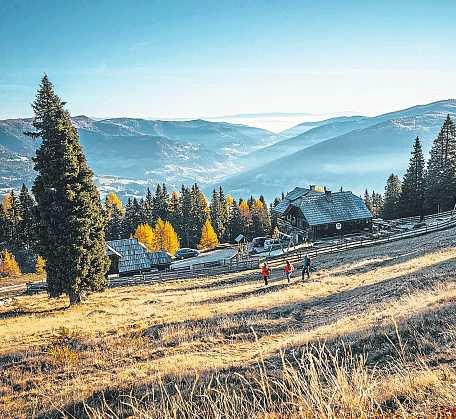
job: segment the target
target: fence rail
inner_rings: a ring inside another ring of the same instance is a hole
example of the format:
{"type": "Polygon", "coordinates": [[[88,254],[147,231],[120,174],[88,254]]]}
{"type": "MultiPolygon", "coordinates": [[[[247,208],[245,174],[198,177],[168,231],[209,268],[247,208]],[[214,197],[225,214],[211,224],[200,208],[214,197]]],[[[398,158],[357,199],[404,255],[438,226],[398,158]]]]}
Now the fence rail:
{"type": "MultiPolygon", "coordinates": [[[[187,279],[198,278],[247,270],[257,269],[260,264],[267,261],[270,268],[276,268],[283,265],[286,260],[299,265],[306,253],[313,258],[323,254],[334,253],[396,241],[408,238],[418,237],[427,234],[447,229],[452,227],[456,227],[456,217],[445,221],[439,222],[440,218],[452,215],[452,211],[445,213],[435,214],[431,216],[427,216],[426,220],[438,220],[435,224],[412,230],[399,233],[394,233],[385,237],[354,241],[347,241],[333,245],[312,249],[299,249],[278,256],[260,257],[254,257],[244,260],[236,261],[231,258],[217,261],[195,264],[191,266],[177,267],[168,271],[143,273],[129,277],[121,278],[114,278],[109,280],[108,287],[129,286],[138,285],[165,281],[173,279],[187,279]]],[[[45,282],[28,283],[26,287],[27,292],[32,293],[45,291],[47,287],[45,282]]],[[[6,288],[1,288],[1,292],[6,288]]]]}
{"type": "MultiPolygon", "coordinates": [[[[260,263],[267,262],[271,269],[284,264],[287,259],[292,263],[301,262],[305,254],[309,255],[311,257],[317,257],[318,255],[327,254],[376,245],[400,240],[408,238],[418,237],[427,234],[447,229],[452,227],[456,227],[456,218],[445,221],[429,226],[428,225],[414,230],[391,234],[384,237],[354,241],[347,241],[334,245],[330,245],[313,249],[299,249],[294,252],[275,256],[266,257],[260,259],[260,263]]],[[[438,220],[439,217],[432,217],[438,220]]]]}

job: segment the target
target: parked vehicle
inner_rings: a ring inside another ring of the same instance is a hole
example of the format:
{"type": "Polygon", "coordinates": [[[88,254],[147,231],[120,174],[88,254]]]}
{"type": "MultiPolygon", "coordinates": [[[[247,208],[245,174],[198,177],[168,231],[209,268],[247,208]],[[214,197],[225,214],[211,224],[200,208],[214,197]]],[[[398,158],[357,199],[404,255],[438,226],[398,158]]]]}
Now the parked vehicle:
{"type": "Polygon", "coordinates": [[[175,255],[175,258],[179,260],[184,259],[195,257],[199,255],[199,251],[195,249],[187,248],[182,248],[178,250],[175,255]]]}

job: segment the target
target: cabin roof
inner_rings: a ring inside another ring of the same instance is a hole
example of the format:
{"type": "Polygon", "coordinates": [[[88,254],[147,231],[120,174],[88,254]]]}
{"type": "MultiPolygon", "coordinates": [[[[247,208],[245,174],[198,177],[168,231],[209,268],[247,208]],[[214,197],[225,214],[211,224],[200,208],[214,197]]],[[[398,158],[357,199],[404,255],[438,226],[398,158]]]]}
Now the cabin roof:
{"type": "Polygon", "coordinates": [[[146,247],[133,237],[129,239],[124,239],[108,241],[107,244],[107,250],[108,254],[115,254],[120,256],[119,263],[119,273],[134,271],[145,270],[149,269],[153,266],[153,262],[146,247]]]}
{"type": "Polygon", "coordinates": [[[303,188],[294,188],[273,210],[280,216],[285,215],[287,211],[293,207],[299,209],[308,224],[312,226],[326,224],[363,219],[371,219],[372,215],[361,198],[348,191],[329,193],[315,191],[303,188]]]}

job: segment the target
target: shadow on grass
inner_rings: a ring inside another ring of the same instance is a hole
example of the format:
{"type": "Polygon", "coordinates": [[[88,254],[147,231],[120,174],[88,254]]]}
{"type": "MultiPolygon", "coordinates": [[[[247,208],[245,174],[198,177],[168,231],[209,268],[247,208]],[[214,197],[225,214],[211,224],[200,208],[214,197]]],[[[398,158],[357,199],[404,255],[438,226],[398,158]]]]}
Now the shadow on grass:
{"type": "MultiPolygon", "coordinates": [[[[314,340],[303,346],[285,349],[281,354],[275,354],[262,360],[266,369],[273,377],[277,377],[276,371],[282,369],[284,359],[288,365],[299,368],[300,364],[307,362],[306,354],[312,353],[318,356],[323,346],[332,353],[345,354],[348,347],[352,356],[365,355],[367,368],[384,367],[386,375],[390,363],[399,360],[417,366],[415,357],[426,355],[429,366],[456,364],[456,343],[451,333],[445,333],[456,321],[456,302],[452,301],[439,307],[417,312],[398,323],[397,327],[393,324],[372,328],[362,328],[352,332],[343,334],[332,340],[314,340]]],[[[148,409],[146,405],[161,402],[161,393],[158,385],[152,383],[125,387],[111,388],[94,393],[84,400],[66,405],[60,410],[48,410],[39,414],[37,418],[58,418],[64,413],[70,417],[91,418],[84,406],[94,408],[102,405],[107,406],[122,417],[131,415],[126,404],[121,402],[133,397],[143,403],[143,408],[148,409]]],[[[178,376],[168,375],[162,379],[169,397],[179,392],[185,397],[195,390],[193,386],[196,380],[203,388],[211,385],[216,386],[223,383],[237,388],[240,383],[238,374],[249,376],[258,374],[260,366],[255,362],[241,368],[237,367],[226,368],[197,375],[187,374],[178,376]],[[214,375],[219,375],[219,380],[213,380],[214,375]]],[[[392,394],[381,406],[384,413],[394,413],[399,406],[392,394]]],[[[344,362],[343,356],[340,356],[340,363],[344,362]]],[[[254,385],[260,385],[257,381],[253,380],[254,385]]],[[[404,400],[403,407],[408,400],[404,400]]]]}
{"type": "Polygon", "coordinates": [[[0,313],[0,320],[17,317],[29,315],[46,315],[67,310],[67,309],[71,307],[68,305],[67,306],[52,308],[54,309],[44,310],[31,310],[15,309],[3,312],[0,313]]]}

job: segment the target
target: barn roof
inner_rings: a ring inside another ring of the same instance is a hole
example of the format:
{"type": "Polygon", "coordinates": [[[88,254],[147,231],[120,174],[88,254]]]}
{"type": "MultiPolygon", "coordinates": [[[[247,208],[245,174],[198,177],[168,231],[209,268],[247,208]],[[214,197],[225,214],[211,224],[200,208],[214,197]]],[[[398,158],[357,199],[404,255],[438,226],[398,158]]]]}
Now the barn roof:
{"type": "Polygon", "coordinates": [[[284,200],[273,209],[279,216],[284,214],[292,207],[298,208],[307,221],[309,225],[318,225],[372,218],[372,215],[361,198],[348,191],[330,193],[319,192],[302,188],[296,188],[286,196],[284,200]]]}
{"type": "Polygon", "coordinates": [[[150,254],[145,246],[141,244],[138,240],[134,238],[129,239],[113,240],[107,242],[107,252],[113,254],[120,255],[119,264],[119,273],[144,270],[149,269],[153,266],[152,260],[150,254]]]}

